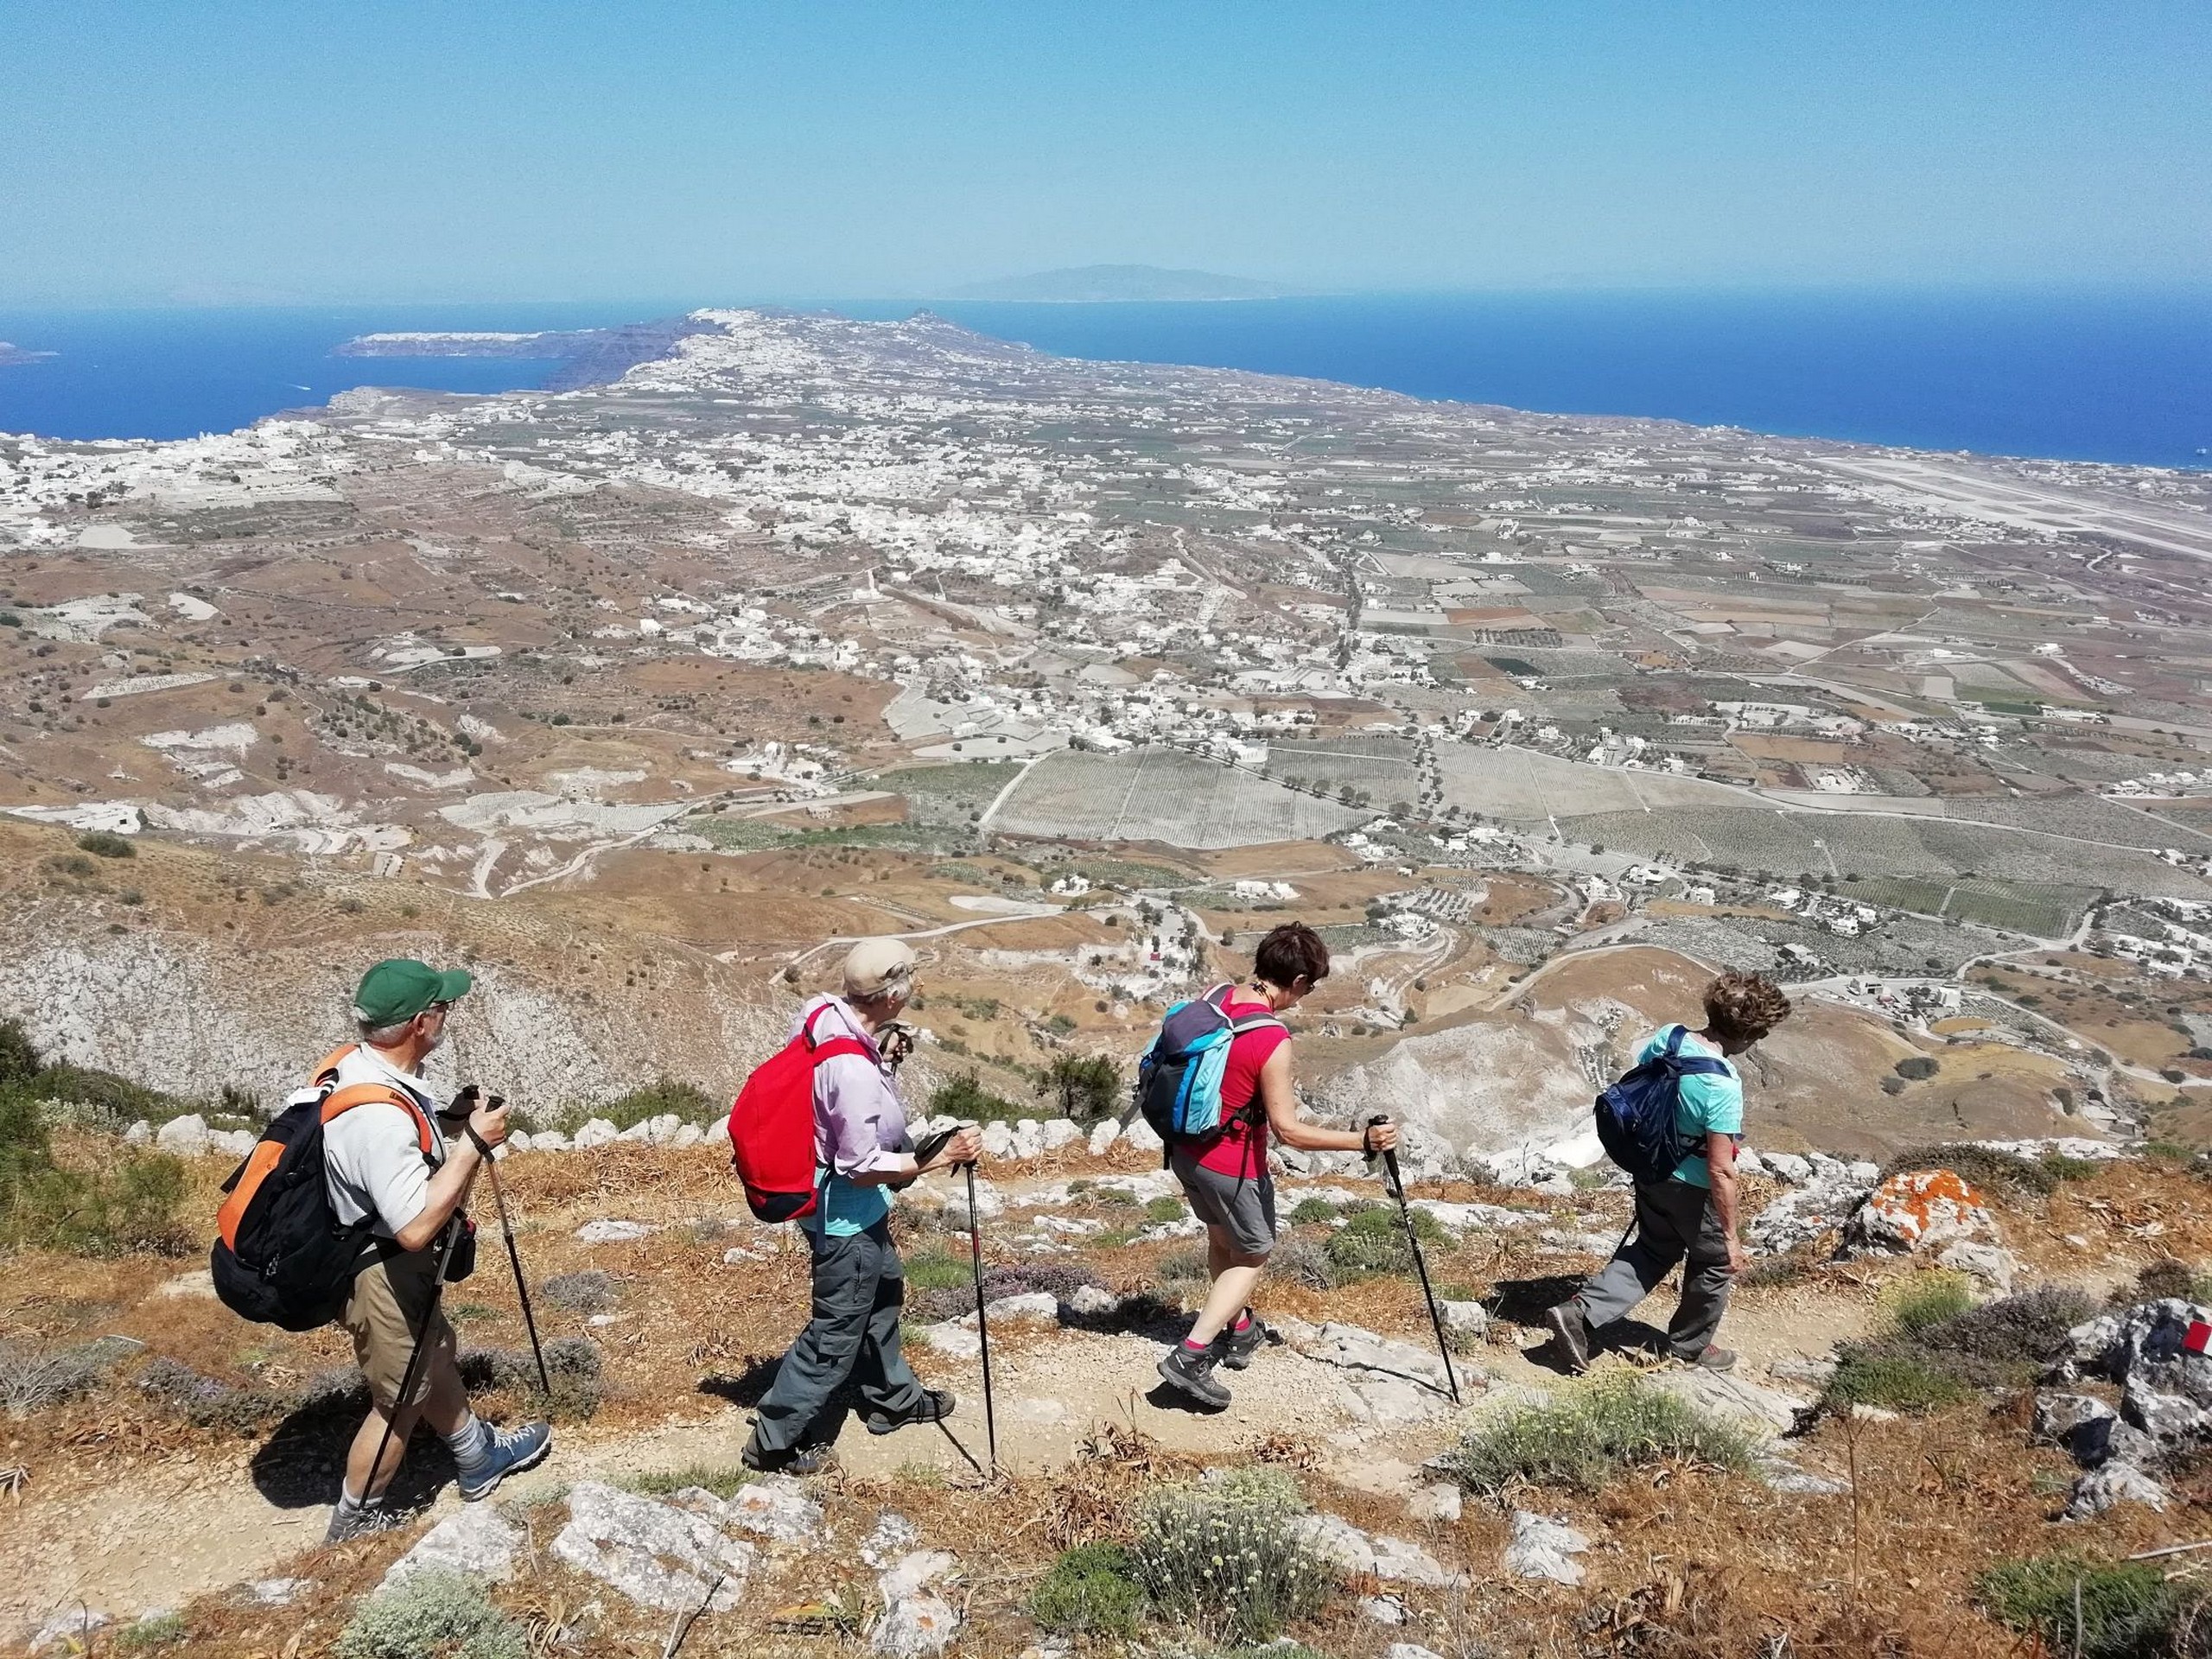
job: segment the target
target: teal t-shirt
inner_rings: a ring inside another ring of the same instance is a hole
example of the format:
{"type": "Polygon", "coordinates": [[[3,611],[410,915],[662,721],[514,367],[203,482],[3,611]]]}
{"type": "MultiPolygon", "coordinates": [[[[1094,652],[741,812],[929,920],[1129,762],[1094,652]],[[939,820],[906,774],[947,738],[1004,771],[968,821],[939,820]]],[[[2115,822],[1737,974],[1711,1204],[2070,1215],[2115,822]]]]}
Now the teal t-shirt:
{"type": "MultiPolygon", "coordinates": [[[[1743,1100],[1740,1077],[1732,1064],[1715,1048],[1686,1031],[1679,1053],[1721,1058],[1727,1070],[1725,1074],[1688,1076],[1680,1081],[1675,1123],[1679,1135],[1701,1149],[1694,1154],[1681,1160],[1672,1179],[1700,1187],[1710,1187],[1710,1175],[1703,1148],[1706,1135],[1713,1132],[1740,1136],[1743,1120],[1743,1100]]],[[[1649,1036],[1637,1052],[1638,1065],[1664,1050],[1666,1033],[1664,1029],[1649,1036]]]]}
{"type": "Polygon", "coordinates": [[[892,1206],[892,1192],[887,1185],[858,1185],[817,1166],[817,1205],[816,1212],[801,1224],[831,1237],[859,1235],[888,1216],[892,1206]]]}

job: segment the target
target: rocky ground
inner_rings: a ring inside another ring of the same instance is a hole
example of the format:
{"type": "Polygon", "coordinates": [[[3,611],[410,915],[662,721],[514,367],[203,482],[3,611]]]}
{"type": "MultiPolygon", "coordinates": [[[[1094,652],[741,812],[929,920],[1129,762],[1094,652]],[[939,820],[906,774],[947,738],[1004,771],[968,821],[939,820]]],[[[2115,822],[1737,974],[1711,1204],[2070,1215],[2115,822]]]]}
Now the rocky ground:
{"type": "MultiPolygon", "coordinates": [[[[1563,1376],[1535,1322],[1618,1236],[1626,1195],[1538,1169],[1511,1185],[1425,1179],[1414,1189],[1453,1352],[1456,1406],[1395,1230],[1360,1217],[1377,1186],[1358,1170],[1285,1179],[1288,1239],[1262,1300],[1274,1332],[1219,1416],[1192,1415],[1156,1389],[1152,1363],[1194,1289],[1192,1223],[1141,1149],[1071,1140],[1040,1157],[993,1163],[979,1189],[999,1457],[990,1466],[962,1187],[925,1181],[901,1205],[916,1369],[962,1399],[950,1424],[877,1439],[849,1428],[831,1475],[745,1484],[737,1464],[747,1412],[803,1313],[804,1261],[791,1236],[747,1221],[710,1148],[625,1140],[585,1153],[521,1152],[505,1171],[556,1376],[556,1452],[490,1504],[462,1507],[424,1446],[407,1482],[424,1516],[404,1532],[331,1550],[319,1545],[340,1449],[360,1408],[340,1338],[246,1327],[216,1304],[188,1259],[19,1259],[0,1294],[9,1402],[0,1611],[34,1644],[247,1656],[384,1653],[360,1632],[416,1607],[395,1586],[465,1599],[489,1635],[389,1651],[660,1653],[679,1624],[685,1653],[1048,1651],[1120,1641],[1057,1630],[1039,1588],[1066,1548],[1129,1540],[1159,1491],[1257,1467],[1292,1482],[1288,1523],[1336,1586],[1291,1631],[1320,1652],[1780,1652],[1998,1653],[2016,1641],[1976,1586],[1993,1565],[2063,1548],[2101,1558],[2190,1539],[2212,1414],[2212,1362],[2188,1351],[2196,1264],[2212,1254],[2212,1185],[2174,1164],[1967,1149],[1917,1172],[1776,1155],[1748,1182],[1760,1255],[1724,1332],[1744,1357],[1725,1379],[1653,1363],[1632,1326],[1591,1384],[1563,1376]],[[1623,1389],[1669,1395],[1737,1434],[1589,1477],[1534,1464],[1497,1480],[1453,1451],[1532,1409],[1623,1389]],[[1954,1360],[1904,1333],[1981,1319],[1963,1384],[1898,1384],[1954,1360]],[[2010,1320],[2044,1345],[2031,1364],[1986,1359],[2010,1320]]],[[[538,1408],[512,1283],[494,1253],[448,1296],[486,1412],[509,1420],[538,1408]]],[[[1139,1627],[1152,1649],[1233,1646],[1183,1617],[1139,1627]]],[[[188,1160],[197,1203],[229,1167],[213,1155],[188,1160]]]]}

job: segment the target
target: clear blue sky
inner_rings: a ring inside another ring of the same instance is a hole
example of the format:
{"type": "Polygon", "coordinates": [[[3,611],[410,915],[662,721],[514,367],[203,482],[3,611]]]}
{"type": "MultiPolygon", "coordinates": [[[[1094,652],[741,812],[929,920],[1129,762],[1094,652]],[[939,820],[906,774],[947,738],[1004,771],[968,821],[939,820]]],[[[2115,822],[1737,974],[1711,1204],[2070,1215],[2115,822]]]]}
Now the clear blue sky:
{"type": "Polygon", "coordinates": [[[2023,0],[1705,3],[1468,0],[1449,4],[1154,3],[566,3],[0,0],[0,303],[924,296],[976,279],[1101,261],[1190,266],[1333,288],[2202,281],[2212,257],[2212,4],[2023,0]]]}

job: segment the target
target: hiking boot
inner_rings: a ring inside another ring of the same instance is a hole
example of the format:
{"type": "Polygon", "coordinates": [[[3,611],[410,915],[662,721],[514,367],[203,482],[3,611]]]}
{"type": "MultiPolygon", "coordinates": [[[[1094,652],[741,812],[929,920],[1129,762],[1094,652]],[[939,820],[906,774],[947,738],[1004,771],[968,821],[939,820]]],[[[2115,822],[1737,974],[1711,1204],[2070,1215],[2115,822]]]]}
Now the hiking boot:
{"type": "Polygon", "coordinates": [[[1252,1357],[1267,1341],[1267,1329],[1258,1317],[1247,1308],[1248,1323],[1243,1331],[1227,1326],[1216,1337],[1210,1350],[1218,1363],[1229,1369],[1240,1371],[1247,1368],[1252,1357]]]}
{"type": "Polygon", "coordinates": [[[1734,1369],[1738,1357],[1735,1351],[1708,1344],[1694,1356],[1676,1356],[1682,1363],[1698,1369],[1715,1372],[1726,1372],[1734,1369]]]}
{"type": "Polygon", "coordinates": [[[800,1477],[821,1473],[833,1460],[832,1448],[827,1446],[798,1446],[784,1452],[767,1452],[760,1447],[756,1439],[749,1439],[741,1452],[741,1463],[747,1468],[760,1473],[785,1473],[800,1477]]]}
{"type": "Polygon", "coordinates": [[[938,1423],[953,1415],[957,1399],[950,1390],[925,1389],[914,1405],[896,1414],[873,1408],[865,1414],[864,1426],[871,1435],[887,1435],[912,1425],[938,1423]]]}
{"type": "Polygon", "coordinates": [[[1217,1357],[1212,1347],[1196,1353],[1179,1342],[1158,1363],[1158,1372],[1171,1388],[1211,1409],[1224,1409],[1231,1402],[1230,1393],[1212,1376],[1217,1357]]]}
{"type": "Polygon", "coordinates": [[[1580,1307],[1571,1300],[1553,1306],[1545,1313],[1543,1322],[1570,1371],[1577,1376],[1587,1371],[1590,1363],[1590,1335],[1587,1323],[1580,1307]]]}
{"type": "Polygon", "coordinates": [[[380,1499],[357,1504],[341,1503],[335,1506],[323,1541],[326,1545],[340,1544],[404,1526],[413,1516],[406,1511],[392,1509],[380,1499]]]}
{"type": "Polygon", "coordinates": [[[550,1425],[540,1421],[499,1432],[486,1428],[481,1455],[456,1465],[459,1491],[464,1501],[475,1502],[491,1494],[505,1477],[536,1465],[550,1452],[551,1436],[550,1425]]]}

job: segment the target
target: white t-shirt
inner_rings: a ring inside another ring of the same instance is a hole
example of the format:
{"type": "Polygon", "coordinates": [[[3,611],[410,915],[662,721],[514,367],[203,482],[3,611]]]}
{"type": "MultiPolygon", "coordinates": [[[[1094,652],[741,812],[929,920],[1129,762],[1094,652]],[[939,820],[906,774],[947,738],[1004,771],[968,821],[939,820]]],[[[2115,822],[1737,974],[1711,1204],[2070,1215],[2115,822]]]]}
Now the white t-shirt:
{"type": "MultiPolygon", "coordinates": [[[[334,1210],[340,1224],[351,1225],[373,1216],[372,1232],[389,1238],[414,1220],[426,1206],[430,1171],[423,1158],[417,1124],[404,1109],[391,1103],[370,1102],[348,1109],[324,1127],[327,1188],[334,1210]]],[[[427,1115],[435,1108],[418,1076],[402,1071],[364,1043],[348,1053],[337,1067],[337,1089],[370,1083],[401,1089],[416,1099],[427,1115]]],[[[432,1158],[438,1165],[445,1161],[445,1144],[433,1117],[432,1158]]]]}

